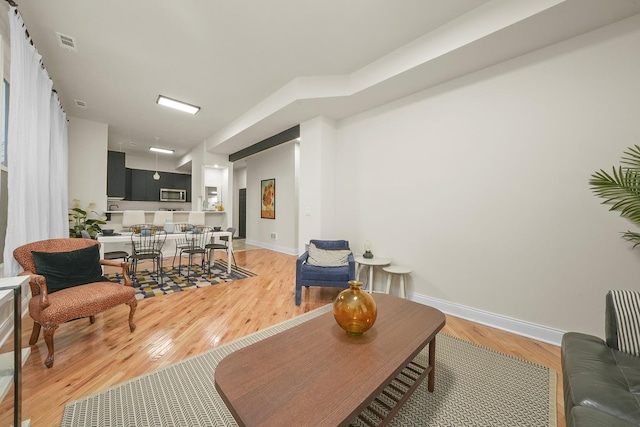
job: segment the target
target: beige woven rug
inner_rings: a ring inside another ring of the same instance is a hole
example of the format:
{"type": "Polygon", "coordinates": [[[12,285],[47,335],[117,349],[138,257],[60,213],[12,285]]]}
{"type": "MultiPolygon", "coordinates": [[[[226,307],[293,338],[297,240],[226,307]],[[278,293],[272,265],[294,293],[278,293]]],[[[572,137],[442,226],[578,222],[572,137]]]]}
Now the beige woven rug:
{"type": "MultiPolygon", "coordinates": [[[[556,374],[553,370],[440,333],[436,350],[436,385],[434,393],[428,393],[425,380],[391,422],[390,426],[481,426],[492,427],[501,426],[556,427],[556,374]]],[[[228,344],[66,405],[60,426],[233,426],[237,425],[216,391],[213,380],[216,366],[227,354],[294,326],[330,310],[329,305],[247,336],[228,344]]],[[[426,355],[424,351],[418,356],[426,365],[426,355]]],[[[363,425],[357,418],[352,425],[363,425]]]]}

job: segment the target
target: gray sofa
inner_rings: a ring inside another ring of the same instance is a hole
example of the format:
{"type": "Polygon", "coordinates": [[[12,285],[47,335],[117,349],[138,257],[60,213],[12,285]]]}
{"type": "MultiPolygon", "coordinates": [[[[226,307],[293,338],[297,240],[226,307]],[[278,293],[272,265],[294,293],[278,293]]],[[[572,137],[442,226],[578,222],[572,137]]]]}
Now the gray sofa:
{"type": "Polygon", "coordinates": [[[563,377],[565,415],[567,427],[580,426],[617,427],[640,426],[640,357],[619,350],[618,345],[619,322],[614,309],[611,292],[606,295],[606,312],[605,327],[606,341],[594,336],[575,332],[564,333],[561,348],[561,357],[563,377]]]}

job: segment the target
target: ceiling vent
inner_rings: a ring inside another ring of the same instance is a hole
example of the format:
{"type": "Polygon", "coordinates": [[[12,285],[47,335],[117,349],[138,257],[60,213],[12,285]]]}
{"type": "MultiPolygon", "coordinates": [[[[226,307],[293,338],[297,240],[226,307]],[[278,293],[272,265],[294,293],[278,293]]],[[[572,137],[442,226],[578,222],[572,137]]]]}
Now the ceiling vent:
{"type": "Polygon", "coordinates": [[[75,99],[74,99],[76,106],[80,108],[86,109],[87,107],[87,106],[86,102],[81,100],[75,99]]]}
{"type": "Polygon", "coordinates": [[[78,52],[75,38],[67,35],[62,34],[58,32],[55,32],[60,47],[64,48],[77,53],[78,52]]]}

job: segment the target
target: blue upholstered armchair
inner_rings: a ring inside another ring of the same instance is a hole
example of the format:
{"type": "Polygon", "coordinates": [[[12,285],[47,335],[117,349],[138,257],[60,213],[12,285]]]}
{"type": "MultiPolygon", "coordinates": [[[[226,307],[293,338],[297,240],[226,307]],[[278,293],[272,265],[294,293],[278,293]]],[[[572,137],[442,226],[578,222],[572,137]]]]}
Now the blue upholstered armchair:
{"type": "MultiPolygon", "coordinates": [[[[343,266],[325,266],[311,265],[307,262],[309,257],[309,251],[305,251],[297,260],[296,271],[296,278],[295,301],[296,305],[301,305],[301,297],[302,287],[317,286],[327,287],[348,288],[348,282],[355,279],[355,262],[353,254],[349,253],[347,257],[347,264],[343,266]]],[[[317,249],[326,250],[349,250],[349,243],[345,240],[311,240],[309,245],[313,244],[317,249]]]]}

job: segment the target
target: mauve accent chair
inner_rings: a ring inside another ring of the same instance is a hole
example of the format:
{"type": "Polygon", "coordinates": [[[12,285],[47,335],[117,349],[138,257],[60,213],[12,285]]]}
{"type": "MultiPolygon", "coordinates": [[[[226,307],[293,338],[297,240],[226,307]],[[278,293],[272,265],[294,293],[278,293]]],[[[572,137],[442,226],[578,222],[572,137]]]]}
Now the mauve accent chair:
{"type": "MultiPolygon", "coordinates": [[[[54,334],[59,325],[71,320],[88,317],[92,325],[95,321],[95,315],[122,304],[128,305],[130,309],[128,319],[130,332],[134,331],[136,326],[133,320],[137,305],[134,288],[128,275],[129,263],[99,259],[99,265],[121,267],[124,284],[102,281],[88,283],[66,288],[49,293],[45,277],[38,273],[35,260],[32,251],[50,253],[65,253],[84,249],[101,244],[96,240],[80,238],[62,238],[34,242],[16,248],[13,253],[14,257],[24,270],[19,275],[30,275],[30,287],[32,296],[29,302],[29,313],[34,321],[33,328],[29,344],[35,345],[39,337],[41,327],[44,327],[44,337],[48,351],[48,355],[44,363],[47,368],[52,368],[54,361],[54,334]]],[[[78,270],[82,269],[83,265],[77,265],[78,270]]],[[[101,271],[98,265],[97,272],[101,271]]]]}
{"type": "MultiPolygon", "coordinates": [[[[348,257],[348,265],[337,267],[323,267],[310,265],[306,262],[309,255],[309,251],[305,251],[296,261],[295,305],[299,306],[301,302],[302,287],[317,286],[324,287],[349,288],[349,280],[355,280],[355,260],[352,252],[348,257]]],[[[349,249],[349,242],[346,240],[309,240],[319,249],[332,250],[349,249]]]]}

